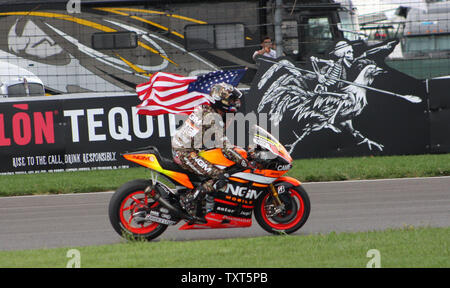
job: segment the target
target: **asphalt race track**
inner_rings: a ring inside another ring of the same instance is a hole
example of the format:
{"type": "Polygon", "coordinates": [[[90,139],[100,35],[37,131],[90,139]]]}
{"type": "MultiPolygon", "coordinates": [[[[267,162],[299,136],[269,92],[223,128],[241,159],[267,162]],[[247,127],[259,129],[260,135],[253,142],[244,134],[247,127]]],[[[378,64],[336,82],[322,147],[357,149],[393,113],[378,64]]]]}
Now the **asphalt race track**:
{"type": "MultiPolygon", "coordinates": [[[[310,197],[312,209],[308,222],[295,234],[300,235],[315,233],[376,230],[399,227],[406,225],[439,227],[450,226],[450,177],[425,178],[309,183],[303,184],[310,197]]],[[[122,240],[111,227],[107,214],[107,209],[112,192],[103,192],[99,193],[12,197],[0,198],[0,250],[6,250],[85,246],[118,243],[122,240]]],[[[254,221],[252,228],[178,231],[176,227],[169,227],[163,235],[158,238],[178,241],[189,240],[249,237],[269,235],[254,221]]]]}

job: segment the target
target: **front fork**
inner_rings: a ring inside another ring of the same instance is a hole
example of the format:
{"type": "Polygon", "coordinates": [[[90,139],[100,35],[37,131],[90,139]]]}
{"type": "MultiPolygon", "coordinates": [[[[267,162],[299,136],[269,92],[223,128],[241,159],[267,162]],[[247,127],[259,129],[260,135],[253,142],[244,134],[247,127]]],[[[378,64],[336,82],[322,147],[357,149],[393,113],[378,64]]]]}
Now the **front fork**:
{"type": "Polygon", "coordinates": [[[269,188],[272,194],[273,200],[273,206],[269,214],[272,214],[268,216],[273,216],[278,214],[284,211],[285,210],[285,206],[280,199],[277,190],[273,184],[273,183],[269,185],[269,188]]]}

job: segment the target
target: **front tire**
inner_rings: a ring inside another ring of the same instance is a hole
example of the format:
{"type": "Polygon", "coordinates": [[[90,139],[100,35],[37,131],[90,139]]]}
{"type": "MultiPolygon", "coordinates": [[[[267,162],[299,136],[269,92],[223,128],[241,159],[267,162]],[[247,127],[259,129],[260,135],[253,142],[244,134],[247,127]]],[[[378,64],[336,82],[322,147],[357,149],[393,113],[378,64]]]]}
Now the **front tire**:
{"type": "Polygon", "coordinates": [[[141,223],[137,222],[133,215],[141,211],[149,210],[149,208],[155,208],[160,204],[152,199],[143,191],[151,184],[150,181],[142,179],[137,179],[126,183],[117,189],[110,200],[109,209],[109,219],[115,231],[121,236],[126,238],[151,240],[159,236],[167,229],[167,225],[154,222],[147,222],[141,223]]]}
{"type": "Polygon", "coordinates": [[[310,213],[310,201],[306,192],[302,186],[295,186],[288,189],[283,194],[279,194],[280,199],[286,207],[285,211],[271,216],[270,209],[273,205],[274,200],[272,194],[269,190],[259,197],[256,202],[254,214],[257,221],[262,228],[270,233],[277,234],[284,233],[289,234],[293,233],[302,227],[306,222],[310,213]]]}

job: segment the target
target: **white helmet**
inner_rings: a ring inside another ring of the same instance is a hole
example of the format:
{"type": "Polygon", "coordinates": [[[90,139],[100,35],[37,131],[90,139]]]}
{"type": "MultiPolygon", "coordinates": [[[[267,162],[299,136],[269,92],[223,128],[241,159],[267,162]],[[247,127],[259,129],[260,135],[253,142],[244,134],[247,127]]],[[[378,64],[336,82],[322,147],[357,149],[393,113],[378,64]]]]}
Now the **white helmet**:
{"type": "Polygon", "coordinates": [[[225,83],[219,83],[214,85],[211,89],[210,95],[211,101],[211,106],[217,109],[227,112],[237,112],[237,111],[241,104],[240,100],[242,93],[232,85],[225,83]]]}

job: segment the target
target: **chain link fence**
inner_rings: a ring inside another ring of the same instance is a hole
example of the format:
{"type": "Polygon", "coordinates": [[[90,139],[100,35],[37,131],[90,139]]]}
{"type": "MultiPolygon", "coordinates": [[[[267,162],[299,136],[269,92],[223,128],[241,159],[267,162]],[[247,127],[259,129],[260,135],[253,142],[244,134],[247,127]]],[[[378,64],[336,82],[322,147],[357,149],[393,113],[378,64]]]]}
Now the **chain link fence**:
{"type": "Polygon", "coordinates": [[[399,43],[386,61],[388,65],[416,78],[425,79],[450,75],[450,64],[449,1],[344,0],[284,1],[279,5],[274,1],[267,0],[251,1],[122,1],[120,5],[105,2],[72,0],[68,2],[64,1],[45,2],[27,1],[0,1],[0,94],[4,97],[32,96],[88,92],[134,92],[135,85],[147,81],[155,72],[162,71],[186,75],[197,75],[215,70],[248,67],[249,71],[242,82],[249,86],[258,67],[253,57],[255,52],[264,50],[264,40],[268,35],[271,48],[299,63],[304,62],[311,53],[318,54],[326,52],[337,39],[361,40],[373,45],[392,39],[400,39],[399,43]],[[277,11],[282,13],[278,23],[275,18],[277,11]],[[282,33],[276,35],[277,25],[282,33]]]}

